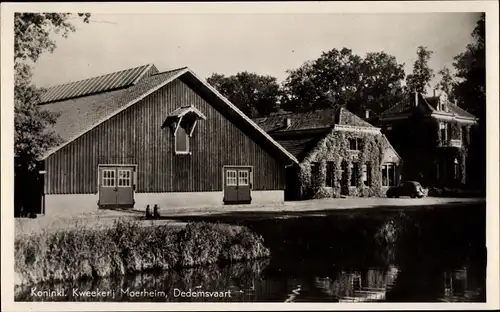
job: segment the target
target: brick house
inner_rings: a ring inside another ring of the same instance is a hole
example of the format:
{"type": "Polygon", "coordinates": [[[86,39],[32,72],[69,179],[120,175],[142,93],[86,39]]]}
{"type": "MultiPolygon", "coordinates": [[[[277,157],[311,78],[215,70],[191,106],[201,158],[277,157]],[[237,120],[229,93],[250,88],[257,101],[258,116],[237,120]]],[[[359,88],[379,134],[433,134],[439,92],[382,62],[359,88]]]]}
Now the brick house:
{"type": "Polygon", "coordinates": [[[457,186],[464,185],[467,181],[467,166],[468,161],[467,153],[470,143],[471,131],[477,123],[477,118],[448,100],[445,94],[431,97],[426,97],[418,93],[413,93],[410,97],[385,111],[377,117],[377,125],[381,127],[383,131],[405,162],[405,169],[403,174],[407,180],[416,180],[427,186],[457,186]]]}
{"type": "Polygon", "coordinates": [[[257,124],[299,161],[298,165],[289,166],[287,170],[287,182],[285,198],[291,200],[324,197],[355,196],[383,196],[388,187],[399,184],[401,163],[400,158],[380,129],[375,127],[342,107],[302,113],[279,113],[266,117],[253,119],[257,124]]]}

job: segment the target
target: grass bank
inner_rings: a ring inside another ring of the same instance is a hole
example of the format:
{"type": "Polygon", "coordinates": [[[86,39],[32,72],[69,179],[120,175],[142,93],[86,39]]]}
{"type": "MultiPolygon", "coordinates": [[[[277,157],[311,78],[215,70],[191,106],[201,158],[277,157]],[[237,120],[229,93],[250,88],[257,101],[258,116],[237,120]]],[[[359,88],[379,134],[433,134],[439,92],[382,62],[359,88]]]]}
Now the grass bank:
{"type": "Polygon", "coordinates": [[[64,229],[53,232],[44,232],[18,237],[15,241],[15,284],[20,285],[51,281],[72,280],[87,278],[94,278],[159,269],[166,270],[176,268],[183,268],[215,263],[233,262],[268,257],[271,253],[263,244],[262,237],[252,232],[248,228],[223,224],[213,224],[201,222],[189,223],[184,229],[172,228],[165,226],[141,226],[135,221],[116,221],[112,227],[95,229],[77,228],[64,229]]]}

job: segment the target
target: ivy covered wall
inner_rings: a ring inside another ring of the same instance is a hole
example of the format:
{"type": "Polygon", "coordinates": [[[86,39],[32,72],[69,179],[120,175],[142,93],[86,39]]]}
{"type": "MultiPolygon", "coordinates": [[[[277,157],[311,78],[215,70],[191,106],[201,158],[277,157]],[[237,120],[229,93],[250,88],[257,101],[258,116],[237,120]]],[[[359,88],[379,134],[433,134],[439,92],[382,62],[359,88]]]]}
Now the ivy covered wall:
{"type": "MultiPolygon", "coordinates": [[[[382,134],[370,133],[365,132],[343,131],[335,130],[319,142],[317,147],[310,152],[300,164],[299,179],[303,198],[313,198],[340,197],[341,195],[354,196],[381,196],[385,194],[386,188],[382,187],[382,174],[381,169],[384,153],[390,147],[387,141],[382,134]],[[327,162],[333,162],[333,182],[331,187],[327,185],[326,181],[327,177],[327,162]],[[354,183],[351,179],[352,174],[350,163],[358,163],[358,168],[354,183]],[[358,150],[350,150],[349,139],[358,139],[359,145],[358,150]],[[366,165],[366,173],[369,178],[368,186],[364,184],[363,177],[363,166],[366,165]],[[314,163],[317,167],[316,174],[311,173],[311,168],[314,163]]],[[[399,175],[398,167],[396,167],[396,180],[399,175]]]]}

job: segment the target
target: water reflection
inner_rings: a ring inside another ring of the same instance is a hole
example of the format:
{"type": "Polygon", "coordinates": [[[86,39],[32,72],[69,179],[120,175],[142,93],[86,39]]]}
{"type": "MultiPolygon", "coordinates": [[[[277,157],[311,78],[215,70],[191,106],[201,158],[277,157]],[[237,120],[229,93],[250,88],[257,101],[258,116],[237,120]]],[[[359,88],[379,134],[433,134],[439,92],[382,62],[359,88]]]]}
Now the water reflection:
{"type": "Polygon", "coordinates": [[[419,210],[409,213],[375,212],[318,217],[285,219],[261,219],[245,224],[264,237],[265,242],[271,249],[272,259],[220,266],[216,265],[165,272],[153,272],[95,280],[37,285],[38,290],[66,289],[65,296],[53,297],[32,295],[33,286],[16,289],[15,301],[93,301],[188,302],[192,301],[219,302],[376,302],[380,301],[395,302],[484,302],[486,289],[485,207],[446,208],[419,210]],[[72,293],[73,288],[81,291],[111,291],[114,295],[107,297],[78,296],[72,293]],[[395,240],[382,239],[376,242],[377,232],[381,238],[391,237],[395,240]],[[178,295],[181,291],[195,295],[178,295]],[[147,291],[157,292],[148,296],[147,291]],[[205,292],[213,294],[205,297],[205,292]]]}
{"type": "MultiPolygon", "coordinates": [[[[16,290],[16,301],[124,301],[187,302],[256,302],[310,302],[314,301],[327,302],[369,302],[392,301],[418,301],[419,285],[409,287],[415,280],[411,277],[419,272],[407,272],[406,277],[411,279],[405,281],[401,269],[394,265],[355,270],[347,268],[327,275],[315,274],[309,271],[305,273],[298,270],[294,273],[287,271],[282,274],[269,274],[269,272],[283,271],[267,260],[239,263],[220,267],[216,265],[187,269],[176,272],[154,272],[69,283],[37,285],[37,289],[65,289],[67,295],[62,297],[35,296],[31,294],[31,286],[16,290]],[[114,295],[103,298],[73,295],[72,289],[78,289],[79,294],[89,291],[103,290],[112,290],[114,295]],[[180,291],[190,292],[202,291],[227,295],[205,297],[179,296],[180,291]],[[157,294],[147,295],[132,295],[146,290],[157,294]],[[403,297],[401,293],[413,294],[413,297],[403,297]]],[[[432,301],[456,302],[461,301],[484,301],[484,293],[479,274],[465,265],[455,270],[444,270],[437,278],[443,283],[434,291],[432,301]]]]}

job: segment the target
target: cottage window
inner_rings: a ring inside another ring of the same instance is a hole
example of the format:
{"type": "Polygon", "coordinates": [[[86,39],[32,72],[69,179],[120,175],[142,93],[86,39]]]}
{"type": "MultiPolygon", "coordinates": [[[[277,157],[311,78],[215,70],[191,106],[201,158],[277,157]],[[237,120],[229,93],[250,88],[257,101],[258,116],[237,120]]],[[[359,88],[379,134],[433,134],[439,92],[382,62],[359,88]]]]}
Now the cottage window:
{"type": "Polygon", "coordinates": [[[349,139],[349,149],[352,150],[360,150],[361,144],[361,139],[357,138],[357,139],[352,138],[354,139],[349,139]]]}
{"type": "Polygon", "coordinates": [[[319,163],[315,162],[314,162],[312,163],[311,164],[311,177],[317,178],[319,174],[319,163]]]}
{"type": "Polygon", "coordinates": [[[333,187],[334,185],[335,176],[334,171],[334,162],[330,161],[328,163],[327,161],[326,172],[326,186],[329,187],[333,187]]]}
{"type": "Polygon", "coordinates": [[[371,168],[370,164],[367,164],[363,166],[363,170],[362,174],[363,178],[363,182],[365,186],[371,186],[371,168]]]}
{"type": "Polygon", "coordinates": [[[175,135],[175,149],[176,153],[189,153],[189,137],[187,132],[185,128],[181,125],[182,126],[179,126],[175,135]]]}
{"type": "Polygon", "coordinates": [[[395,186],[395,168],[394,164],[386,164],[382,166],[382,185],[385,186],[395,186]]]}
{"type": "Polygon", "coordinates": [[[359,168],[357,163],[351,163],[350,166],[351,170],[351,174],[350,185],[351,187],[355,187],[356,185],[358,173],[359,168]]]}

